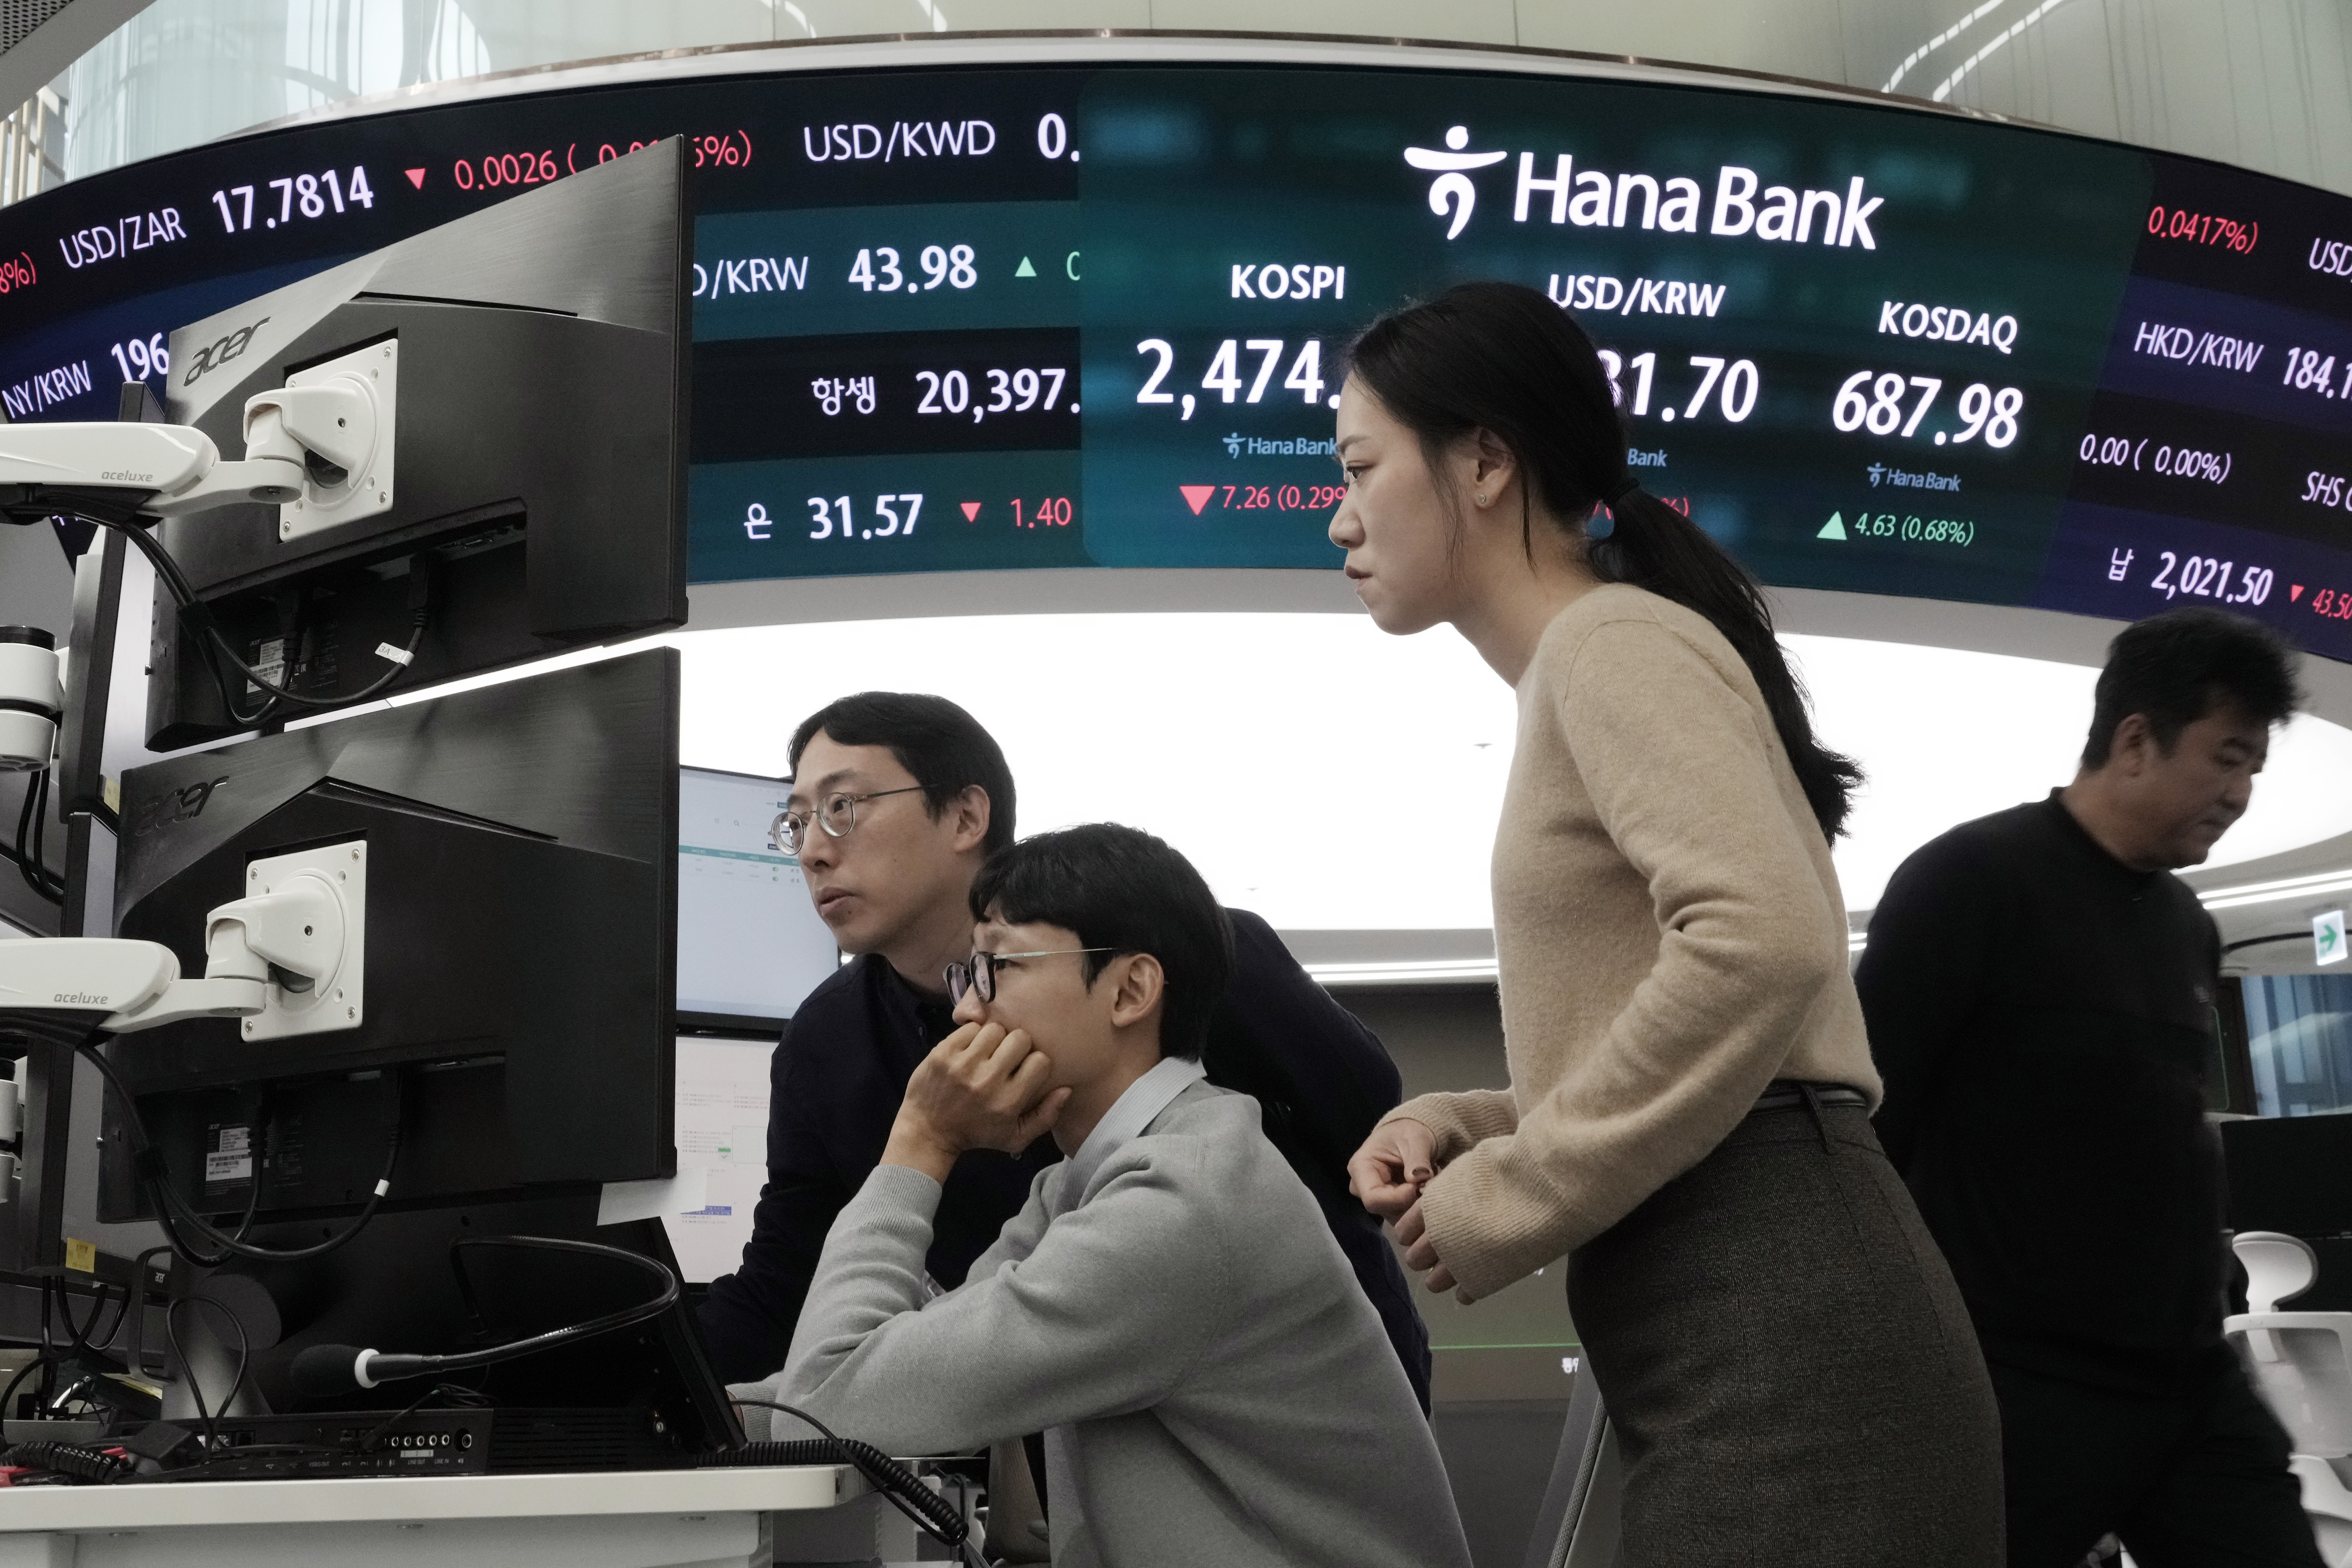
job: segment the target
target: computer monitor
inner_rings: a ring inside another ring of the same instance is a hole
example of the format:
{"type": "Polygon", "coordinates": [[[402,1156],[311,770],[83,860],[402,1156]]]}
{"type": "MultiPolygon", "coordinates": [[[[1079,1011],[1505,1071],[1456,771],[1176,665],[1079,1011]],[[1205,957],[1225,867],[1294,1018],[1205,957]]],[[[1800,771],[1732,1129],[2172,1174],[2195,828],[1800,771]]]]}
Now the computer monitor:
{"type": "Polygon", "coordinates": [[[753,1230],[754,1211],[766,1180],[772,1071],[777,1043],[772,1031],[763,1036],[711,1032],[682,1036],[677,1042],[675,1125],[680,1173],[700,1172],[684,1200],[674,1204],[661,1216],[683,1280],[699,1286],[737,1269],[753,1230]]]}
{"type": "MultiPolygon", "coordinates": [[[[416,686],[684,622],[690,238],[680,145],[676,138],[549,184],[230,308],[171,334],[167,416],[207,433],[226,456],[242,454],[247,398],[362,362],[394,432],[355,472],[319,473],[332,505],[237,505],[163,523],[157,535],[237,656],[284,689],[320,701],[359,690],[387,668],[374,650],[405,646],[420,608],[429,618],[404,681],[416,686]]],[[[176,750],[239,731],[194,631],[159,584],[146,732],[152,749],[176,750]]]]}
{"type": "MultiPolygon", "coordinates": [[[[206,913],[247,894],[253,864],[290,853],[359,845],[365,853],[363,984],[355,1026],[269,1040],[232,1019],[199,1019],[120,1037],[109,1050],[163,1161],[163,1179],[201,1212],[237,1214],[251,1197],[264,1218],[350,1210],[374,1184],[383,1158],[393,1081],[404,1098],[404,1134],[392,1202],[446,1203],[663,1176],[672,1173],[679,654],[661,647],[149,764],[124,775],[119,933],[171,946],[187,974],[204,973],[206,913]]],[[[127,1137],[110,1126],[101,1163],[100,1218],[132,1219],[140,1201],[127,1137]]]]}
{"type": "Polygon", "coordinates": [[[782,847],[777,826],[791,784],[785,780],[689,766],[679,773],[677,1003],[680,1027],[696,1032],[776,1035],[810,991],[838,968],[839,952],[829,927],[815,914],[797,858],[782,847]]]}

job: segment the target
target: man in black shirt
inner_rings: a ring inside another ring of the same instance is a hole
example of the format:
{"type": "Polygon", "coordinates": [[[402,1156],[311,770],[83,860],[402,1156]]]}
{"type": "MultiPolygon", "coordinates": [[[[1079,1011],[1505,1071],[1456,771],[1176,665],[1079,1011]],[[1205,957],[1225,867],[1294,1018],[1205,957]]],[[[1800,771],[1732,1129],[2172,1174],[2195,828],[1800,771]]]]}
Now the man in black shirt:
{"type": "Polygon", "coordinates": [[[2011,1568],[2069,1568],[2114,1531],[2144,1568],[2229,1563],[2319,1565],[2280,1426],[2255,1397],[2220,1331],[2225,1264],[2219,1147],[2205,1119],[2201,1085],[2216,1041],[2220,942],[2211,919],[2172,869],[2199,864],[2247,807],[2272,731],[2299,702],[2291,655],[2270,632],[2238,617],[2195,608],[2133,625],[2111,644],[2078,776],[2048,798],[1963,825],[1920,848],[1899,868],[1873,915],[1856,980],[1885,1090],[1875,1128],[1950,1263],[1979,1331],[2002,1412],[2011,1568]]]}
{"type": "MultiPolygon", "coordinates": [[[[940,697],[871,692],[840,700],[804,721],[794,737],[791,834],[816,910],[855,961],[824,982],[801,1005],[772,1058],[768,1177],[740,1269],[712,1283],[698,1319],[722,1381],[757,1381],[781,1369],[828,1228],[879,1160],[913,1070],[954,1027],[943,970],[970,957],[972,928],[967,892],[987,855],[1013,840],[1014,785],[1000,748],[967,711],[940,697]]],[[[1402,1100],[1401,1078],[1378,1038],[1307,977],[1262,918],[1233,910],[1235,976],[1216,1009],[1202,1060],[1211,1082],[1258,1100],[1265,1133],[1316,1198],[1426,1409],[1430,1363],[1427,1336],[1390,1242],[1349,1191],[1345,1163],[1380,1117],[1402,1100]]],[[[962,1154],[945,1184],[927,1263],[933,1279],[952,1289],[1024,1203],[1034,1177],[1060,1152],[1048,1136],[1017,1156],[980,1149],[962,1154]]]]}

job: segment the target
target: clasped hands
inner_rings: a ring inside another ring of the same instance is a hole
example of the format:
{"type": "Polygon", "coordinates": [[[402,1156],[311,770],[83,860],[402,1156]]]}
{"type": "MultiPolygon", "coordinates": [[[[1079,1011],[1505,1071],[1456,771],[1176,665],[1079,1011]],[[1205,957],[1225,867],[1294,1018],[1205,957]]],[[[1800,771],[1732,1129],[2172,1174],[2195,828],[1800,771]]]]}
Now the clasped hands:
{"type": "Polygon", "coordinates": [[[883,1154],[883,1163],[917,1169],[943,1184],[960,1154],[971,1148],[992,1148],[1016,1154],[1054,1126],[1074,1091],[1067,1086],[1048,1088],[1051,1062],[1024,1032],[992,1024],[967,1024],[940,1041],[917,1068],[910,1079],[883,1154]]]}
{"type": "Polygon", "coordinates": [[[1405,1247],[1405,1262],[1416,1271],[1427,1271],[1425,1285],[1432,1292],[1454,1289],[1457,1281],[1441,1260],[1428,1235],[1421,1203],[1422,1190],[1434,1175],[1434,1135],[1423,1121],[1398,1118],[1377,1126],[1349,1163],[1350,1190],[1370,1213],[1392,1222],[1398,1242],[1405,1247]]]}

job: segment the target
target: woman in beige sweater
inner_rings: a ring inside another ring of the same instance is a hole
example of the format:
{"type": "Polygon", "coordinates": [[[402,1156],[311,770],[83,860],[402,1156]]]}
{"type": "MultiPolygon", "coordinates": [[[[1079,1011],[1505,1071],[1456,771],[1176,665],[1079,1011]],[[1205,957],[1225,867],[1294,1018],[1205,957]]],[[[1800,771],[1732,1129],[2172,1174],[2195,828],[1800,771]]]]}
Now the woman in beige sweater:
{"type": "Polygon", "coordinates": [[[1451,623],[1517,693],[1517,742],[1493,853],[1493,898],[1510,1090],[1423,1095],[1391,1112],[1350,1164],[1356,1193],[1394,1228],[1430,1285],[1473,1302],[1567,1253],[1570,1307],[1625,1459],[1624,1551],[1633,1568],[1779,1564],[1820,1568],[1997,1564],[2002,1555],[1998,1423],[1983,1363],[1950,1275],[1868,1126],[1879,1089],[1846,961],[1846,918],[1830,853],[1859,770],[1819,743],[1754,582],[1697,527],[1635,485],[1610,382],[1589,339],[1540,293],[1511,284],[1471,284],[1381,320],[1357,342],[1337,422],[1348,491],[1329,530],[1360,595],[1381,628],[1401,636],[1451,623]]]}

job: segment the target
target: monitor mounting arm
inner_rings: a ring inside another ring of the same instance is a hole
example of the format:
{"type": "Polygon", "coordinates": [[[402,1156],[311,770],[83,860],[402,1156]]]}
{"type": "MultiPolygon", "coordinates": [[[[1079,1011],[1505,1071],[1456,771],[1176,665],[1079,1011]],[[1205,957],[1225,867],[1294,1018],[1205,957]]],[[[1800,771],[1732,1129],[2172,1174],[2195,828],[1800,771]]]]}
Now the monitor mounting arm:
{"type": "Polygon", "coordinates": [[[121,1035],[198,1017],[244,1017],[248,1037],[356,1027],[363,952],[364,847],[354,843],[257,862],[248,873],[256,893],[213,909],[206,920],[205,977],[184,978],[176,953],[158,942],[116,938],[65,938],[0,942],[0,1023],[17,1013],[81,1014],[94,1030],[121,1035]]]}
{"type": "Polygon", "coordinates": [[[351,375],[335,375],[310,384],[272,389],[248,397],[244,413],[245,458],[226,460],[210,437],[191,426],[139,423],[67,422],[0,426],[0,510],[19,521],[96,508],[113,518],[169,518],[237,504],[291,504],[309,493],[342,484],[351,468],[367,462],[383,435],[379,399],[372,388],[351,375]]]}

